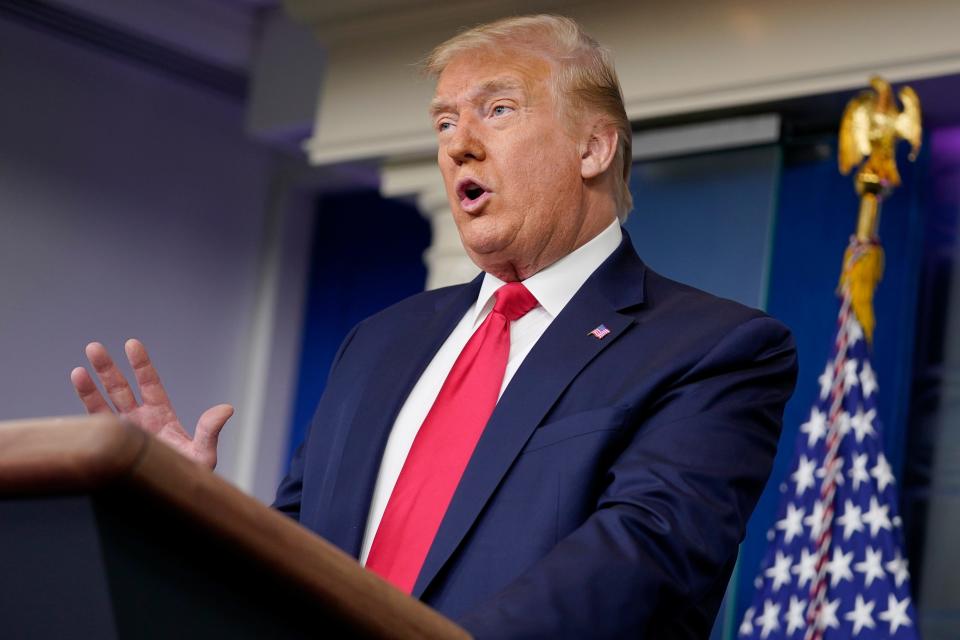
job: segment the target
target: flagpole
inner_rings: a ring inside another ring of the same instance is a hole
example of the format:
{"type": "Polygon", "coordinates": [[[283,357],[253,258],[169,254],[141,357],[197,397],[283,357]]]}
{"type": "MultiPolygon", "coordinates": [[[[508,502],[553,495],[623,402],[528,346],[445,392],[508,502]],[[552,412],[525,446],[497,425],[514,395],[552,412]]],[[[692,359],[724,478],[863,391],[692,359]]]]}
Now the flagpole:
{"type": "Polygon", "coordinates": [[[916,640],[915,613],[909,594],[909,571],[899,549],[902,544],[893,475],[883,453],[877,421],[877,379],[870,363],[875,320],[872,298],[883,273],[883,252],[877,235],[882,202],[901,183],[895,160],[896,143],[903,138],[912,144],[911,160],[916,158],[921,138],[919,99],[908,86],[897,93],[904,108],[899,110],[889,83],[877,77],[871,79],[872,91],[862,92],[848,103],[840,127],[838,152],[839,170],[845,175],[856,169],[854,183],[861,200],[856,228],[846,249],[837,291],[840,303],[832,354],[819,380],[820,392],[812,407],[809,420],[800,427],[792,473],[783,485],[779,518],[769,533],[770,547],[755,583],[756,592],[738,630],[738,638],[765,640],[822,640],[829,630],[832,638],[856,638],[864,628],[884,632],[886,637],[916,640]]]}
{"type": "Polygon", "coordinates": [[[864,192],[861,198],[857,228],[855,236],[858,242],[867,243],[878,239],[878,233],[880,206],[881,201],[880,196],[874,193],[864,192]]]}
{"type": "Polygon", "coordinates": [[[827,558],[831,548],[836,485],[837,453],[841,436],[838,423],[844,390],[843,368],[846,364],[846,328],[850,310],[862,328],[868,343],[872,343],[875,321],[873,297],[883,272],[883,253],[878,234],[881,203],[901,182],[895,159],[895,148],[900,139],[909,138],[913,146],[911,159],[915,159],[920,145],[921,133],[919,102],[912,89],[906,87],[899,93],[906,107],[901,114],[897,109],[890,84],[875,76],[871,81],[874,92],[863,92],[848,103],[840,126],[838,160],[841,173],[845,175],[859,164],[854,180],[860,203],[856,230],[845,252],[838,292],[842,299],[839,321],[837,352],[831,396],[833,400],[828,418],[827,451],[824,462],[826,472],[820,498],[824,505],[822,531],[816,547],[817,579],[811,586],[805,640],[822,640],[824,629],[820,621],[826,596],[827,558]]]}

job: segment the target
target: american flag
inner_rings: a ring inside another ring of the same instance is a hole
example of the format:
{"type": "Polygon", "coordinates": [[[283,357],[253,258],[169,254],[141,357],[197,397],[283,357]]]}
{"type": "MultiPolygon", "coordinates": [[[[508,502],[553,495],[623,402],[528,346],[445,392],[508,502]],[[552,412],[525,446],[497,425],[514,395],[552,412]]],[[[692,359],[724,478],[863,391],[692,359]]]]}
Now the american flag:
{"type": "Polygon", "coordinates": [[[603,323],[589,332],[590,335],[592,335],[599,340],[603,338],[611,332],[603,323]]]}
{"type": "Polygon", "coordinates": [[[791,474],[780,487],[782,495],[777,521],[768,533],[769,547],[755,584],[757,591],[739,626],[738,638],[826,640],[845,638],[871,640],[877,638],[918,639],[916,613],[910,595],[908,563],[903,554],[901,518],[897,515],[896,481],[883,451],[877,414],[877,384],[863,330],[852,310],[849,293],[844,295],[838,319],[838,329],[831,358],[819,379],[820,392],[807,421],[801,425],[791,474]]]}

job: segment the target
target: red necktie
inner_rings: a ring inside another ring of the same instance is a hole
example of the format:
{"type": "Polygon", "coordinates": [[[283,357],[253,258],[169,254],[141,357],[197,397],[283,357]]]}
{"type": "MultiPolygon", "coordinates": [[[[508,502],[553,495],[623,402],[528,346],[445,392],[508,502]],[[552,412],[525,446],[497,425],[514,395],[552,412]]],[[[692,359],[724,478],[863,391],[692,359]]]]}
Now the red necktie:
{"type": "Polygon", "coordinates": [[[413,443],[396,482],[371,547],[366,566],[407,593],[411,592],[445,513],[468,462],[497,402],[509,355],[510,341],[510,323],[524,315],[539,303],[520,282],[512,282],[496,290],[494,308],[464,347],[443,384],[413,443]]]}

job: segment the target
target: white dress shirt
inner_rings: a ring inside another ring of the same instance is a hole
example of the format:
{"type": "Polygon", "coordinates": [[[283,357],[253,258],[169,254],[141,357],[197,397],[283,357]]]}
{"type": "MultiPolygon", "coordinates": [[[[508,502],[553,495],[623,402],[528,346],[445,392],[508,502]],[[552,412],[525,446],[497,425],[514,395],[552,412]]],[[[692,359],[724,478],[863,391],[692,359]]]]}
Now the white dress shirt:
{"type": "MultiPolygon", "coordinates": [[[[410,393],[398,414],[386,445],[377,478],[363,538],[360,561],[365,564],[375,535],[400,472],[418,431],[462,349],[493,308],[495,291],[506,283],[488,273],[484,277],[476,303],[468,310],[438,351],[410,393]]],[[[510,349],[504,377],[500,391],[501,395],[531,349],[555,318],[593,272],[619,245],[622,235],[619,222],[615,221],[603,231],[578,249],[522,282],[540,304],[510,325],[510,349]]]]}

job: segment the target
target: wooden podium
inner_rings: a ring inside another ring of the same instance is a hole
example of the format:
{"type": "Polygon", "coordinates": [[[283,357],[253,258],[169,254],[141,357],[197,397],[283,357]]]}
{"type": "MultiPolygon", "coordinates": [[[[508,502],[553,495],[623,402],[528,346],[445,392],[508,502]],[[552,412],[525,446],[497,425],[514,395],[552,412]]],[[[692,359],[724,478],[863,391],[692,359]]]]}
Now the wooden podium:
{"type": "Polygon", "coordinates": [[[335,637],[400,638],[469,638],[467,633],[448,619],[360,567],[356,561],[285,516],[265,506],[207,470],[187,460],[151,436],[111,416],[0,422],[0,634],[5,638],[302,638],[335,637]]]}

